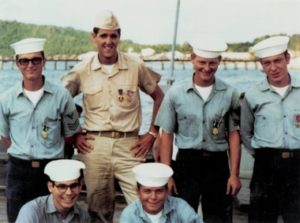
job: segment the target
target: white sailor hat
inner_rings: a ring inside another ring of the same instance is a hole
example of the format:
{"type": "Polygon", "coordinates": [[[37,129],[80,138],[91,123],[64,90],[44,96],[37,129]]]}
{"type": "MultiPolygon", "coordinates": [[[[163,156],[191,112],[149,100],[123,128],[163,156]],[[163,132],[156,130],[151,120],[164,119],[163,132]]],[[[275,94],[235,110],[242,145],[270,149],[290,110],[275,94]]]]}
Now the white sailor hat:
{"type": "Polygon", "coordinates": [[[133,169],[136,179],[138,183],[144,186],[154,187],[158,187],[166,185],[168,181],[169,177],[173,175],[173,170],[167,165],[160,163],[145,163],[135,166],[133,169]]]}
{"type": "Polygon", "coordinates": [[[189,43],[192,47],[193,48],[193,52],[198,56],[206,58],[216,58],[222,55],[220,54],[225,51],[227,49],[227,45],[226,42],[219,38],[206,34],[201,34],[198,38],[192,39],[194,40],[189,41],[189,43]]]}
{"type": "Polygon", "coordinates": [[[47,39],[39,38],[27,38],[12,44],[11,45],[11,46],[14,50],[16,55],[30,53],[43,51],[44,44],[46,40],[47,39]]]}
{"type": "Polygon", "coordinates": [[[256,57],[261,58],[273,56],[282,53],[288,49],[288,47],[289,37],[285,36],[275,36],[261,41],[256,44],[252,47],[252,51],[255,53],[256,57]]]}
{"type": "Polygon", "coordinates": [[[80,176],[80,171],[81,169],[85,169],[85,164],[82,162],[77,160],[63,159],[59,159],[61,160],[56,160],[49,162],[46,166],[44,170],[44,173],[49,176],[52,181],[59,182],[73,180],[78,179],[80,176]]]}
{"type": "Polygon", "coordinates": [[[120,29],[120,26],[118,21],[116,17],[111,11],[107,10],[102,10],[104,11],[99,12],[96,17],[94,25],[94,27],[101,28],[99,29],[115,30],[120,29]]]}

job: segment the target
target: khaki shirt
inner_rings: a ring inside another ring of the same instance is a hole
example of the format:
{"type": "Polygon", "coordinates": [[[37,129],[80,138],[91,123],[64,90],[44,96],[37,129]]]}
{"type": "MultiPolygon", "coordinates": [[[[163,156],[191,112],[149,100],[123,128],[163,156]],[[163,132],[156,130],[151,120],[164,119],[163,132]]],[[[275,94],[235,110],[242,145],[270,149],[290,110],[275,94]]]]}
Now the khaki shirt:
{"type": "Polygon", "coordinates": [[[98,54],[96,54],[76,65],[72,70],[62,77],[64,84],[74,96],[82,92],[83,94],[84,120],[84,128],[90,131],[108,131],[112,130],[126,132],[139,130],[141,123],[141,106],[139,89],[148,94],[153,93],[160,79],[160,75],[148,68],[143,64],[122,53],[118,53],[118,61],[114,66],[111,74],[108,74],[99,61],[98,54]]]}

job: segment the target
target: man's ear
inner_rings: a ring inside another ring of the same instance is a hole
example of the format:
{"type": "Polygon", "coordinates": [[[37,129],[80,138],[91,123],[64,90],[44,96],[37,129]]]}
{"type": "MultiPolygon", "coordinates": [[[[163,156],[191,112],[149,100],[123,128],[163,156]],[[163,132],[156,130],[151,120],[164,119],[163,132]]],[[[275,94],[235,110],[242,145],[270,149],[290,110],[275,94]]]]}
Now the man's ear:
{"type": "Polygon", "coordinates": [[[191,58],[192,61],[196,56],[195,53],[192,52],[190,56],[191,58]]]}
{"type": "Polygon", "coordinates": [[[98,35],[93,32],[91,32],[91,35],[92,39],[93,39],[98,35]]]}
{"type": "Polygon", "coordinates": [[[54,189],[53,183],[51,182],[47,182],[47,186],[50,193],[52,193],[53,189],[54,189]]]}
{"type": "Polygon", "coordinates": [[[291,56],[290,57],[290,53],[287,52],[286,57],[287,64],[289,64],[291,56]]]}

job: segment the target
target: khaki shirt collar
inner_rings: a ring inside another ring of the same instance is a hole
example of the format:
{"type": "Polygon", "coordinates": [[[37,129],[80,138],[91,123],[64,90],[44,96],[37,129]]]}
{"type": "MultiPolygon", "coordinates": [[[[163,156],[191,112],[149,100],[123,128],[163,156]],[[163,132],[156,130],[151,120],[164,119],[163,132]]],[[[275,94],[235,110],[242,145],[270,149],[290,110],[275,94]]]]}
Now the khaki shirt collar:
{"type": "MultiPolygon", "coordinates": [[[[119,70],[127,70],[128,68],[128,63],[126,59],[123,55],[118,52],[118,59],[116,63],[116,68],[119,70]]],[[[92,58],[91,67],[93,71],[100,69],[101,69],[102,65],[99,60],[98,58],[98,54],[97,54],[92,58]]]]}

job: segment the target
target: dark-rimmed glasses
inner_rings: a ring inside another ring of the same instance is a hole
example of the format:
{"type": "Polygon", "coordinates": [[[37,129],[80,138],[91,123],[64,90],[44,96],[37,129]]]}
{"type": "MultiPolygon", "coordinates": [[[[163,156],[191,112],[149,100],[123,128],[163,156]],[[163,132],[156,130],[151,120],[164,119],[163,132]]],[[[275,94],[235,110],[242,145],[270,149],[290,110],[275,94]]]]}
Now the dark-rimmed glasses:
{"type": "Polygon", "coordinates": [[[63,184],[55,184],[54,182],[54,185],[58,190],[60,193],[65,193],[68,189],[69,187],[71,191],[74,192],[78,192],[79,188],[80,190],[81,184],[79,183],[73,183],[69,185],[63,184]]]}
{"type": "Polygon", "coordinates": [[[43,59],[42,57],[35,57],[30,59],[28,58],[21,58],[17,60],[18,63],[23,66],[28,66],[31,61],[32,66],[33,65],[40,65],[42,63],[43,59]]]}

